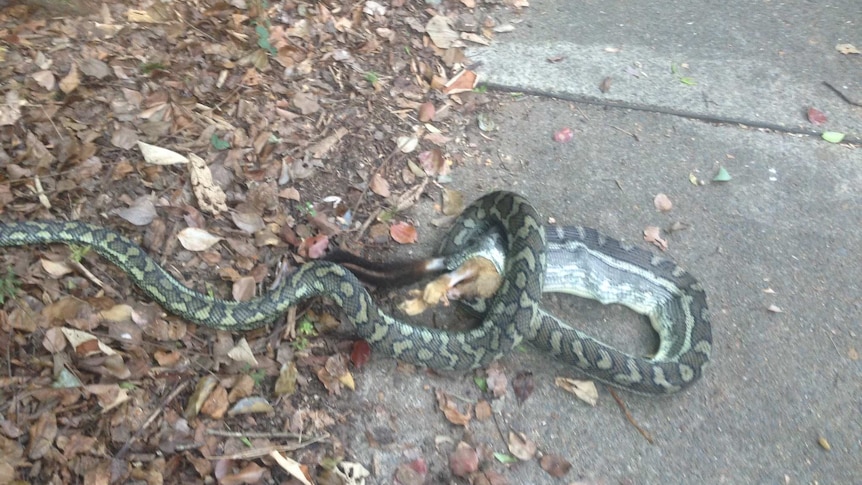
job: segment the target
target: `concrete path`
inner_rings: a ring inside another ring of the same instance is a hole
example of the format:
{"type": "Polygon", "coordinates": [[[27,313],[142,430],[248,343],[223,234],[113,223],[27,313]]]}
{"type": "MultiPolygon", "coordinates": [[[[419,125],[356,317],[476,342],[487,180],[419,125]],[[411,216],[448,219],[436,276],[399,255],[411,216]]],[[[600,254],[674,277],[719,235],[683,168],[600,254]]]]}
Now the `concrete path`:
{"type": "MultiPolygon", "coordinates": [[[[471,126],[465,141],[475,156],[454,171],[452,185],[470,199],[494,189],[513,189],[530,198],[543,214],[559,222],[592,226],[616,238],[640,242],[644,226],[668,227],[679,221],[689,228],[668,236],[668,254],[699,278],[707,289],[713,324],[714,358],[703,380],[681,394],[659,399],[620,393],[635,420],[656,439],[651,445],[629,424],[605,388],[594,409],[554,387],[555,376],[578,377],[577,372],[529,349],[504,359],[501,366],[510,379],[521,369],[535,372],[536,392],[520,406],[511,393],[498,403],[497,421],[472,422],[467,430],[449,424],[436,409],[435,388],[474,402],[480,397],[470,374],[402,373],[389,360],[377,359],[360,374],[358,392],[350,399],[362,418],[345,437],[357,461],[374,464],[378,483],[390,483],[397,466],[421,456],[431,467],[426,483],[459,483],[449,475],[448,455],[460,439],[505,453],[508,429],[525,433],[543,452],[563,455],[574,467],[562,480],[549,477],[534,460],[513,466],[491,465],[513,484],[569,483],[632,484],[858,484],[862,482],[862,162],[859,146],[829,144],[818,137],[783,132],[820,132],[803,117],[810,105],[828,115],[827,127],[859,140],[862,129],[862,108],[852,106],[823,84],[824,80],[851,98],[862,101],[862,57],[839,54],[834,45],[851,42],[862,49],[862,5],[858,1],[816,2],[697,2],[532,1],[515,33],[501,35],[493,47],[470,53],[483,64],[476,69],[495,86],[511,91],[552,92],[571,101],[541,97],[514,97],[487,109],[498,130],[483,134],[471,126]],[[675,207],[667,214],[656,213],[652,200],[657,193],[667,193],[675,207]],[[565,126],[575,131],[572,143],[552,142],[552,134],[565,126]],[[766,130],[702,120],[731,120],[778,129],[766,130]],[[719,166],[733,177],[725,183],[709,183],[719,166]],[[610,75],[611,90],[603,94],[597,87],[610,75]],[[690,175],[709,182],[693,186],[690,175]],[[679,77],[690,77],[696,84],[684,84],[679,77]]],[[[648,352],[647,326],[627,311],[561,297],[547,301],[571,323],[627,350],[648,352]]],[[[427,201],[415,209],[419,222],[437,217],[427,201]]],[[[439,230],[426,223],[419,230],[426,239],[439,230]]]]}

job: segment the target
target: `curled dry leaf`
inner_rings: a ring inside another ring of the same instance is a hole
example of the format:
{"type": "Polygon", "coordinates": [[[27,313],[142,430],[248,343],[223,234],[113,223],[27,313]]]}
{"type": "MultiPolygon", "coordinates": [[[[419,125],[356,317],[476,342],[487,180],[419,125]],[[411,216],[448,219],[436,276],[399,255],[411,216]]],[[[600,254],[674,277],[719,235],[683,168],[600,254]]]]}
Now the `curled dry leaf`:
{"type": "Polygon", "coordinates": [[[391,196],[390,187],[388,182],[380,173],[375,173],[372,177],[369,183],[369,187],[372,192],[385,198],[391,196]]]}
{"type": "Polygon", "coordinates": [[[245,337],[243,337],[227,354],[231,359],[237,362],[248,364],[249,366],[256,367],[259,365],[245,337]]]}
{"type": "Polygon", "coordinates": [[[508,440],[508,449],[514,456],[523,461],[527,461],[533,459],[537,450],[537,445],[532,440],[528,439],[524,433],[516,433],[510,430],[508,440]]]}
{"type": "Polygon", "coordinates": [[[185,164],[189,162],[189,159],[171,150],[138,141],[138,146],[145,161],[150,164],[157,165],[166,165],[185,164]]]}
{"type": "Polygon", "coordinates": [[[217,215],[221,212],[227,211],[226,196],[222,189],[213,181],[212,173],[204,160],[194,154],[190,154],[189,159],[189,169],[192,188],[198,202],[200,210],[217,215]]]}
{"type": "Polygon", "coordinates": [[[597,405],[598,397],[598,393],[595,384],[591,381],[558,377],[554,380],[556,385],[564,390],[573,394],[583,401],[593,406],[597,405]]]}
{"type": "Polygon", "coordinates": [[[264,398],[257,396],[254,396],[241,399],[228,411],[228,415],[232,416],[243,414],[270,413],[274,412],[272,405],[264,398]]]}
{"type": "Polygon", "coordinates": [[[554,133],[553,138],[555,142],[562,143],[567,143],[572,141],[574,135],[572,129],[568,127],[564,127],[554,133]]]}
{"type": "Polygon", "coordinates": [[[472,91],[478,83],[478,76],[475,72],[468,70],[463,70],[445,84],[443,91],[444,94],[450,95],[472,91]]]}
{"type": "Polygon", "coordinates": [[[653,244],[657,247],[664,251],[668,250],[668,242],[661,237],[661,231],[659,227],[653,226],[647,226],[643,232],[645,241],[653,244]]]}
{"type": "Polygon", "coordinates": [[[657,210],[661,212],[667,212],[671,210],[673,206],[671,201],[667,195],[663,193],[660,193],[655,196],[654,201],[654,205],[657,210]]]}
{"type": "Polygon", "coordinates": [[[436,112],[435,105],[431,102],[426,102],[421,104],[418,110],[418,117],[419,121],[423,122],[428,122],[433,120],[435,116],[436,112]]]}
{"type": "Polygon", "coordinates": [[[821,111],[813,107],[809,107],[807,114],[808,120],[813,124],[818,125],[826,123],[827,119],[826,115],[821,111]]]}
{"type": "Polygon", "coordinates": [[[182,246],[188,250],[198,252],[207,250],[217,243],[222,240],[222,238],[211,234],[205,230],[199,228],[189,227],[180,231],[177,236],[182,246]]]}
{"type": "Polygon", "coordinates": [[[554,478],[559,478],[567,474],[570,470],[572,466],[569,462],[560,456],[555,454],[547,454],[541,457],[540,464],[541,468],[554,478]]]}
{"type": "Polygon", "coordinates": [[[439,409],[444,412],[444,416],[453,424],[457,425],[466,426],[469,422],[471,418],[469,408],[466,413],[462,413],[458,410],[455,401],[444,391],[437,389],[436,394],[439,409]]]}
{"type": "Polygon", "coordinates": [[[474,448],[462,441],[457,444],[456,448],[450,456],[450,470],[454,476],[465,477],[478,470],[479,460],[478,454],[474,448]]]}
{"type": "Polygon", "coordinates": [[[203,405],[203,404],[216,387],[218,384],[218,379],[212,375],[206,375],[198,382],[192,394],[189,398],[188,402],[184,411],[184,417],[187,419],[192,419],[198,415],[203,405]]]}
{"type": "Polygon", "coordinates": [[[158,216],[154,205],[150,197],[139,197],[131,206],[124,208],[119,208],[113,212],[131,224],[138,226],[144,226],[148,225],[158,216]]]}
{"type": "Polygon", "coordinates": [[[417,242],[418,236],[416,229],[413,225],[405,222],[399,222],[394,224],[390,228],[390,235],[394,240],[400,244],[412,244],[417,242]]]}

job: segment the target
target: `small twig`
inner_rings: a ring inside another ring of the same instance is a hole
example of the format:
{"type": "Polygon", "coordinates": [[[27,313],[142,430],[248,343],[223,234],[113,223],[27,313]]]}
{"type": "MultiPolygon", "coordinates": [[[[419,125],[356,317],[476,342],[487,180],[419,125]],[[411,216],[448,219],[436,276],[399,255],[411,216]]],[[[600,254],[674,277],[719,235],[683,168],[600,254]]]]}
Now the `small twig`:
{"type": "Polygon", "coordinates": [[[357,241],[361,238],[371,225],[383,211],[383,207],[379,207],[374,213],[370,215],[367,219],[362,225],[357,232],[352,238],[353,240],[357,241]]]}
{"type": "Polygon", "coordinates": [[[127,453],[131,446],[163,411],[173,399],[175,399],[187,386],[189,382],[185,381],[180,384],[176,389],[169,394],[143,424],[118,452],[113,458],[114,461],[122,460],[127,453]]]}
{"type": "Polygon", "coordinates": [[[273,451],[294,451],[328,439],[329,435],[317,436],[305,442],[285,445],[278,445],[262,448],[257,448],[244,451],[229,455],[204,455],[207,460],[219,460],[223,459],[238,460],[246,460],[268,455],[273,451]]]}
{"type": "Polygon", "coordinates": [[[841,91],[826,81],[823,81],[823,84],[833,91],[843,100],[849,104],[862,107],[862,103],[854,101],[849,98],[841,91]]]}
{"type": "Polygon", "coordinates": [[[639,432],[650,444],[654,444],[654,440],[652,436],[637,423],[631,414],[627,409],[623,401],[612,388],[608,388],[608,389],[620,408],[624,413],[627,419],[639,432]]]}
{"type": "Polygon", "coordinates": [[[635,141],[639,141],[639,137],[637,135],[622,129],[616,126],[612,125],[609,125],[613,128],[619,131],[632,137],[635,141]]]}
{"type": "Polygon", "coordinates": [[[589,117],[582,111],[578,105],[575,105],[575,109],[582,115],[585,120],[590,121],[589,117]]]}
{"type": "MultiPolygon", "coordinates": [[[[259,432],[251,431],[247,432],[239,431],[226,431],[210,429],[206,429],[206,433],[210,435],[216,436],[238,438],[253,438],[276,439],[290,439],[303,440],[304,436],[301,434],[286,432],[272,431],[274,432],[259,432]]],[[[328,434],[323,435],[311,438],[311,440],[317,441],[330,438],[328,434]]]]}

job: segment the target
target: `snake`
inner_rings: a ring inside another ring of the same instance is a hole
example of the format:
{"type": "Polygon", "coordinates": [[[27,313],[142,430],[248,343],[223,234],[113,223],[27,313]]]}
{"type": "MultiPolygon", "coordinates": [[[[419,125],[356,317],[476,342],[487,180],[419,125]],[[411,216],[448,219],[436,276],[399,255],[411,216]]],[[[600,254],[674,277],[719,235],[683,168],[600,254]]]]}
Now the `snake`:
{"type": "Polygon", "coordinates": [[[130,239],[113,230],[83,222],[54,220],[0,222],[0,246],[25,246],[58,243],[87,246],[125,272],[133,283],[166,311],[201,326],[239,332],[268,325],[293,306],[322,295],[336,304],[375,351],[415,365],[443,370],[465,370],[485,367],[527,341],[603,382],[638,393],[663,395],[684,389],[700,378],[711,351],[711,335],[705,293],[697,280],[671,261],[639,248],[628,246],[588,228],[550,228],[543,225],[536,209],[521,195],[499,190],[481,197],[465,208],[443,240],[440,260],[449,266],[476,255],[490,257],[503,276],[499,290],[489,299],[474,303],[483,314],[476,328],[460,331],[415,326],[387,314],[374,301],[358,277],[342,265],[329,261],[312,260],[295,269],[276,289],[247,301],[224,300],[193,290],[179,281],[130,239]],[[550,289],[607,302],[620,303],[648,316],[660,338],[659,351],[652,357],[632,356],[588,336],[541,309],[542,294],[550,289]]]}

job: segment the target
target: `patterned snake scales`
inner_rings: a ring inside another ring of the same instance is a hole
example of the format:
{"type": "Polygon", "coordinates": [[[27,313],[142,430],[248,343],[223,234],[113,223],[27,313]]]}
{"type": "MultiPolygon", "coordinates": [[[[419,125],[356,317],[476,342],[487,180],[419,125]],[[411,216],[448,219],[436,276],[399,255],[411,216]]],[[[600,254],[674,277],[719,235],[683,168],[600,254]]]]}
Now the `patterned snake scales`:
{"type": "Polygon", "coordinates": [[[460,215],[443,243],[442,254],[461,254],[451,258],[452,264],[475,251],[476,241],[494,241],[493,245],[478,243],[482,247],[496,247],[504,276],[499,291],[486,303],[480,326],[463,333],[413,326],[387,315],[378,307],[356,277],[341,265],[319,260],[300,266],[278,289],[250,301],[240,302],[216,299],[185,287],[128,239],[109,229],[78,222],[37,221],[0,224],[0,246],[18,246],[48,243],[86,244],[125,272],[137,286],[169,312],[201,325],[234,331],[260,327],[276,319],[290,307],[315,296],[326,296],[335,302],[356,327],[357,334],[379,351],[407,362],[438,369],[469,369],[482,367],[504,355],[525,340],[606,383],[639,393],[662,394],[679,391],[699,379],[711,351],[711,331],[704,292],[697,281],[673,262],[653,256],[649,251],[627,246],[587,228],[543,228],[536,210],[522,197],[508,192],[494,192],[475,201],[460,215]],[[565,292],[607,303],[615,301],[649,317],[660,338],[659,350],[651,359],[628,355],[579,332],[539,308],[543,291],[565,292]],[[506,235],[489,239],[488,233],[506,235]],[[549,254],[552,270],[547,273],[549,254]]]}

